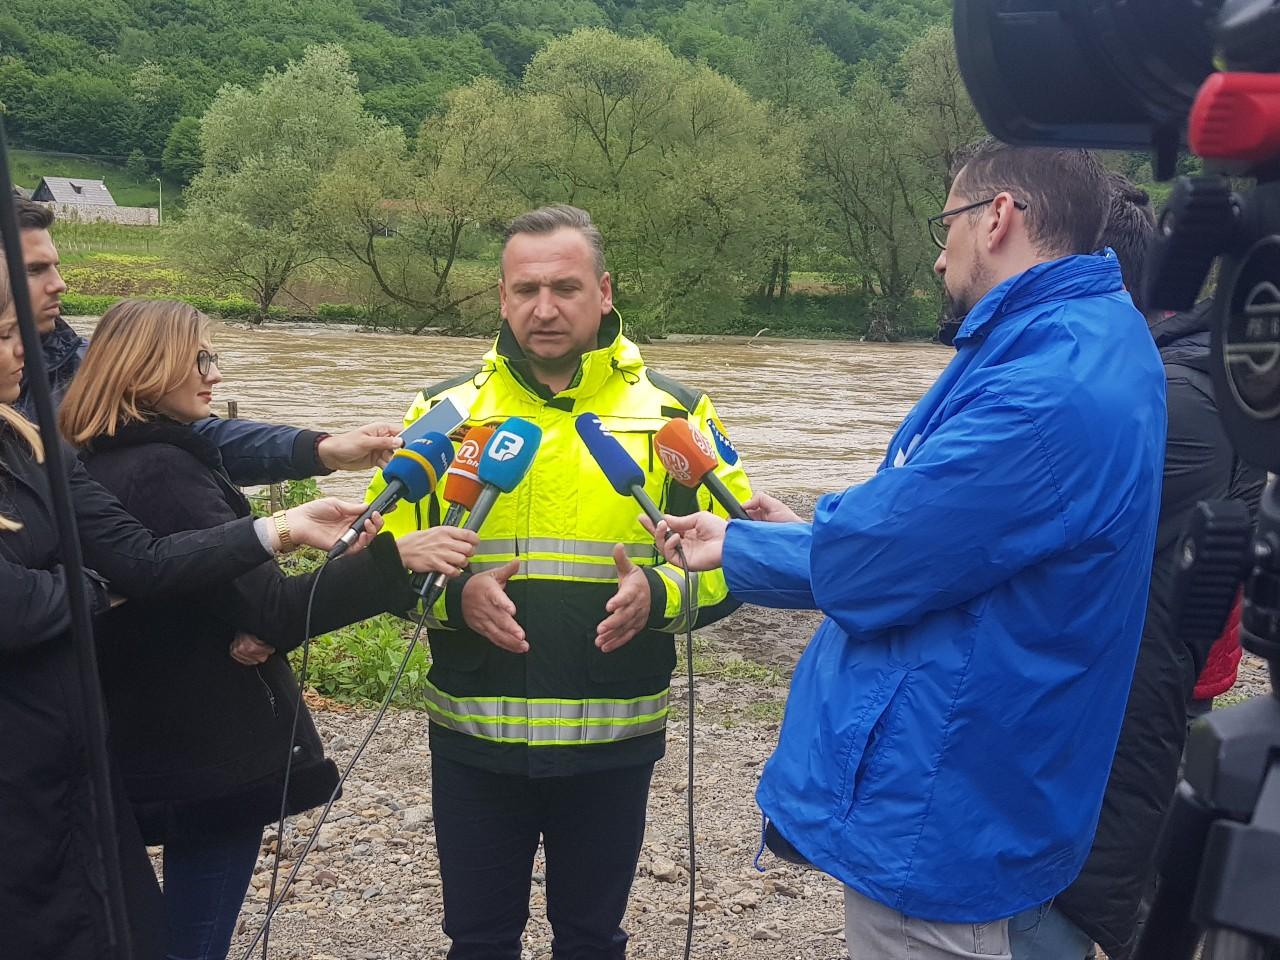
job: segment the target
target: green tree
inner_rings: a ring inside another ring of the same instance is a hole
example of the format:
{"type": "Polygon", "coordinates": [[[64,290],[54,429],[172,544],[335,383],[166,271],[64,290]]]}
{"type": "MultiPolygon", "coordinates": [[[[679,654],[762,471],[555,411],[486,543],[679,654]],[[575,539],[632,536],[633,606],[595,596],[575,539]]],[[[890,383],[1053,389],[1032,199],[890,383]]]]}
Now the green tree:
{"type": "Polygon", "coordinates": [[[950,189],[953,168],[962,148],[984,136],[986,131],[969,97],[959,70],[952,31],[943,25],[928,30],[904,52],[900,65],[906,79],[903,99],[908,117],[906,145],[926,171],[926,185],[939,210],[950,189]]]}
{"type": "Polygon", "coordinates": [[[367,115],[345,52],[335,45],[309,48],[301,61],[290,63],[284,71],[268,70],[258,89],[225,86],[201,122],[200,147],[204,165],[189,189],[187,215],[179,234],[179,248],[192,268],[218,282],[239,286],[253,298],[264,318],[278,294],[299,271],[326,258],[322,225],[315,202],[318,186],[342,153],[382,135],[383,125],[367,115]]]}
{"type": "Polygon", "coordinates": [[[746,283],[763,274],[766,253],[760,239],[775,232],[779,208],[776,185],[786,180],[786,163],[770,133],[767,110],[733,82],[705,66],[682,62],[656,40],[623,38],[603,30],[580,30],[543,48],[528,68],[522,88],[530,115],[539,116],[523,162],[513,170],[513,180],[529,202],[561,200],[589,208],[608,240],[610,263],[629,304],[637,304],[662,327],[665,319],[733,308],[746,283]]]}
{"type": "Polygon", "coordinates": [[[833,247],[839,249],[869,302],[869,339],[896,340],[905,333],[916,314],[914,298],[932,252],[924,225],[925,169],[903,146],[902,139],[910,121],[909,112],[874,73],[865,69],[857,78],[845,103],[820,115],[813,126],[807,160],[814,207],[831,238],[833,247]]]}
{"type": "Polygon", "coordinates": [[[202,165],[202,159],[200,147],[200,120],[195,117],[187,116],[179,119],[172,127],[166,140],[162,156],[162,170],[167,176],[184,184],[189,183],[199,171],[202,165]]]}
{"type": "MultiPolygon", "coordinates": [[[[487,77],[449,94],[447,113],[423,123],[416,150],[410,157],[400,130],[385,130],[382,135],[346,152],[318,190],[318,208],[326,211],[332,244],[343,254],[368,271],[381,294],[416,318],[413,333],[435,324],[463,330],[470,322],[463,310],[496,288],[493,269],[470,270],[460,276],[458,266],[466,245],[481,239],[489,225],[510,218],[521,208],[521,199],[505,180],[524,147],[529,127],[515,96],[487,77]]],[[[470,317],[484,324],[492,320],[471,310],[470,317]]]]}

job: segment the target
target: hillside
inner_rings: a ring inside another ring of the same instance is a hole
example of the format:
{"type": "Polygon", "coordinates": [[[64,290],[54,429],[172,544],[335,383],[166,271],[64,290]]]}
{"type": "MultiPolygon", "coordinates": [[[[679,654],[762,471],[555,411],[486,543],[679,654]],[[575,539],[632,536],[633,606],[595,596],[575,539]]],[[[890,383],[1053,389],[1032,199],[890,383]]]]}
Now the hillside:
{"type": "Polygon", "coordinates": [[[318,42],[341,42],[348,51],[369,111],[414,132],[423,119],[441,109],[445,91],[485,74],[508,83],[518,80],[536,51],[553,38],[583,26],[607,27],[627,36],[656,35],[683,57],[700,60],[738,80],[749,70],[752,43],[789,24],[801,24],[824,53],[849,70],[867,60],[888,64],[928,25],[947,19],[947,0],[792,0],[786,4],[759,0],[298,0],[286,5],[264,0],[6,0],[0,15],[0,99],[10,140],[22,146],[127,158],[187,181],[199,164],[194,125],[224,83],[257,83],[268,68],[281,68],[318,42]]]}

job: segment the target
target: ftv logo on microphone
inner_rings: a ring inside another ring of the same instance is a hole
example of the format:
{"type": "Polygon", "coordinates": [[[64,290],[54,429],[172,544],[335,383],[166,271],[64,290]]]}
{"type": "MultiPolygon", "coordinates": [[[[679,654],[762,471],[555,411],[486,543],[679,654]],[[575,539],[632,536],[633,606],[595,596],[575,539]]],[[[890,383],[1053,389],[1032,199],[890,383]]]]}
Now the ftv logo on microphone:
{"type": "Polygon", "coordinates": [[[681,452],[656,441],[654,446],[666,471],[682,483],[690,483],[692,479],[691,466],[687,457],[681,452]]]}
{"type": "Polygon", "coordinates": [[[525,441],[523,437],[509,431],[503,430],[495,435],[489,444],[488,453],[493,459],[500,461],[507,461],[517,456],[523,448],[525,441]]]}

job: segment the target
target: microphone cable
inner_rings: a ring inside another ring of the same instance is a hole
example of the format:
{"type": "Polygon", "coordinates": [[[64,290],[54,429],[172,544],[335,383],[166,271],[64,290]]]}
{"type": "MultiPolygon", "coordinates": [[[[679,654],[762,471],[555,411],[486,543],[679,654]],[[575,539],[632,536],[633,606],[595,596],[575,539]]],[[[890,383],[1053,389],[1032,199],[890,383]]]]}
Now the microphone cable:
{"type": "MultiPolygon", "coordinates": [[[[284,901],[306,858],[318,840],[322,828],[345,784],[379,727],[396,693],[413,652],[425,627],[426,620],[431,611],[424,606],[412,636],[390,686],[370,727],[345,768],[326,803],[302,850],[280,889],[279,897],[275,897],[275,887],[284,845],[284,813],[287,803],[287,787],[294,754],[291,734],[282,795],[281,812],[267,912],[252,941],[244,952],[242,960],[250,960],[259,939],[263,944],[263,960],[267,958],[267,945],[270,925],[276,912],[284,901]]],[[[302,662],[299,669],[299,693],[294,713],[293,728],[296,732],[305,690],[309,660],[311,615],[317,585],[328,562],[327,559],[317,574],[308,601],[305,621],[306,631],[302,647],[302,662]]]]}
{"type": "Polygon", "coordinates": [[[694,785],[694,738],[695,734],[694,713],[695,708],[693,627],[696,619],[697,611],[694,605],[696,598],[691,587],[691,575],[682,546],[676,546],[676,552],[684,575],[682,589],[685,609],[688,613],[685,623],[687,686],[687,791],[686,804],[688,835],[689,873],[689,899],[684,952],[684,960],[690,960],[694,925],[696,897],[696,859],[694,785]]]}

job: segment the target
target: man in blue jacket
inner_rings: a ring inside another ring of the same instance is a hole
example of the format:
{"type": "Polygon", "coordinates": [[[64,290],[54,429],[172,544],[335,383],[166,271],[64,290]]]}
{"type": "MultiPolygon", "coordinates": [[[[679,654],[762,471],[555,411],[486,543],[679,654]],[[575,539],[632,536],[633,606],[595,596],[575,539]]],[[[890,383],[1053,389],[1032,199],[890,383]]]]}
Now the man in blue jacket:
{"type": "Polygon", "coordinates": [[[1075,878],[1089,850],[1126,700],[1142,626],[1158,510],[1165,429],[1164,376],[1152,339],[1124,289],[1115,256],[1092,254],[1107,210],[1108,190],[1100,164],[1084,151],[1016,148],[990,141],[979,146],[957,174],[944,211],[930,221],[942,251],[935,266],[960,324],[955,358],[900,426],[874,478],[819,501],[813,523],[798,522],[774,501],[757,505],[773,523],[723,521],[706,514],[664,520],[679,535],[694,570],[723,565],[731,593],[743,601],[776,607],[821,609],[828,615],[796,666],[778,748],[766,766],[756,798],[772,825],[806,860],[846,884],[846,940],[853,959],[1009,957],[1008,918],[1057,894],[1075,878]]]}
{"type": "MultiPolygon", "coordinates": [[[[338,470],[361,470],[384,465],[393,450],[400,445],[397,428],[384,424],[372,424],[338,435],[246,420],[211,417],[196,423],[195,428],[219,447],[227,472],[237,484],[248,486],[323,475],[338,470]]],[[[68,289],[59,271],[60,259],[50,233],[54,220],[53,210],[41,204],[19,199],[16,210],[33,312],[41,340],[41,346],[55,407],[61,402],[83,359],[89,341],[80,335],[61,317],[61,296],[68,289]]],[[[34,402],[25,383],[15,407],[33,422],[36,418],[34,402]]]]}

